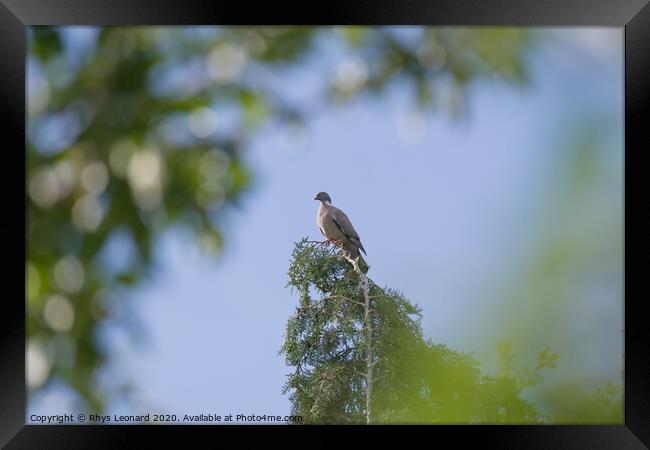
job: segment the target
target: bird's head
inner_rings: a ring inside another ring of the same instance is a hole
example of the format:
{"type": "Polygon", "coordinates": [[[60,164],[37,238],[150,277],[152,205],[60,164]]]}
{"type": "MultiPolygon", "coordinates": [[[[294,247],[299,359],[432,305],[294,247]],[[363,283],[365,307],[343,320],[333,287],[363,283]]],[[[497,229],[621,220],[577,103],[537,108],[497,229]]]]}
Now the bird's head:
{"type": "Polygon", "coordinates": [[[331,199],[329,195],[325,192],[320,192],[315,196],[314,200],[318,200],[324,203],[332,204],[331,203],[331,199]]]}

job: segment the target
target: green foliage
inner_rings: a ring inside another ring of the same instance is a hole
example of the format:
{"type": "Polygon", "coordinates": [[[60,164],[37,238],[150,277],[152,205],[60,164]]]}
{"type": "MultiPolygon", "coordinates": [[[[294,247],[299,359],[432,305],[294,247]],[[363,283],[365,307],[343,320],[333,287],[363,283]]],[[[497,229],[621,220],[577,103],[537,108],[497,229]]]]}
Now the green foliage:
{"type": "MultiPolygon", "coordinates": [[[[288,101],[272,83],[267,83],[263,74],[304,67],[318,51],[320,39],[337,40],[354,59],[353,70],[334,70],[321,92],[325,99],[348,101],[364,93],[379,95],[398,82],[413,94],[415,104],[457,113],[469,81],[497,77],[511,82],[525,80],[522,60],[529,39],[523,31],[504,29],[413,29],[407,40],[390,28],[182,27],[103,27],[85,54],[69,46],[62,28],[37,26],[29,29],[29,61],[27,173],[28,202],[27,329],[30,348],[40,348],[41,373],[29,382],[32,393],[56,381],[72,387],[90,410],[101,411],[110,392],[103,392],[95,379],[108,357],[95,338],[100,325],[108,320],[123,322],[115,312],[123,308],[122,291],[138,284],[150,271],[156,238],[166,229],[182,225],[207,250],[217,255],[225,235],[219,224],[224,210],[239,202],[253,181],[243,154],[251,138],[264,123],[294,124],[305,121],[316,98],[301,104],[288,101]],[[114,270],[100,257],[112,238],[120,234],[133,244],[136,253],[124,266],[114,270]],[[230,108],[236,118],[233,129],[212,131],[210,108],[216,104],[230,108]]],[[[412,309],[398,294],[373,287],[375,294],[386,297],[377,304],[387,318],[381,325],[398,334],[416,334],[415,328],[403,328],[398,319],[412,309]]],[[[331,279],[319,279],[318,286],[328,292],[355,284],[351,276],[340,278],[344,265],[314,268],[320,273],[331,273],[331,279]]],[[[322,366],[330,381],[342,376],[338,366],[322,366]]],[[[319,407],[329,403],[318,400],[319,407]]]]}
{"type": "MultiPolygon", "coordinates": [[[[373,400],[373,423],[537,423],[542,419],[533,405],[521,397],[522,384],[519,378],[504,374],[496,377],[482,374],[473,356],[424,340],[420,323],[420,309],[412,304],[397,291],[371,283],[372,327],[376,363],[373,400]]],[[[287,324],[285,343],[280,351],[285,354],[287,364],[294,368],[284,388],[292,402],[292,414],[303,416],[306,423],[365,423],[365,347],[363,343],[364,310],[363,296],[358,277],[348,262],[337,253],[311,245],[304,239],[294,247],[290,266],[288,286],[297,291],[301,302],[287,324]]]]}
{"type": "Polygon", "coordinates": [[[561,383],[548,393],[547,400],[552,411],[551,422],[561,424],[620,424],[624,422],[623,385],[622,381],[617,383],[609,383],[605,386],[591,390],[585,388],[583,379],[561,383]]]}
{"type": "MultiPolygon", "coordinates": [[[[379,286],[370,280],[375,369],[372,401],[373,423],[517,424],[559,423],[618,424],[623,420],[622,383],[610,383],[605,387],[590,391],[584,387],[584,382],[560,383],[543,390],[543,398],[538,399],[544,406],[544,412],[524,394],[526,390],[539,386],[544,382],[543,371],[556,368],[560,357],[548,347],[539,352],[534,366],[520,366],[509,342],[501,341],[497,346],[499,361],[497,375],[481,372],[479,361],[473,356],[424,339],[420,323],[421,311],[395,290],[379,286]]],[[[365,423],[366,369],[363,293],[358,277],[347,260],[339,252],[302,240],[293,248],[287,286],[298,293],[299,304],[287,324],[284,344],[281,350],[289,366],[293,367],[282,393],[289,393],[293,414],[303,416],[306,423],[365,423]]]]}

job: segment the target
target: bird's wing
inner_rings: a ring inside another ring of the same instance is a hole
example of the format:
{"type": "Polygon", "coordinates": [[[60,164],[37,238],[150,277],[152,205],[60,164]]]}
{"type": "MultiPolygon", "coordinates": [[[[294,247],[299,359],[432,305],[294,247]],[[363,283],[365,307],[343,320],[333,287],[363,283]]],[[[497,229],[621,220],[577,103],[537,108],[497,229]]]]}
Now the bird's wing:
{"type": "Polygon", "coordinates": [[[358,234],[347,216],[344,212],[337,208],[336,208],[332,217],[334,221],[344,235],[365,253],[365,250],[362,245],[358,234]]]}

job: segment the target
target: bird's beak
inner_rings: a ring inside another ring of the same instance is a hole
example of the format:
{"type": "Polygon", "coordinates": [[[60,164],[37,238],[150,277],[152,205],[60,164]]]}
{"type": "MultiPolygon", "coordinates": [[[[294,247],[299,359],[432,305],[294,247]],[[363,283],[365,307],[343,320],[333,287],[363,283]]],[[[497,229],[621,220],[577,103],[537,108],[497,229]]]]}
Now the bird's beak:
{"type": "Polygon", "coordinates": [[[318,200],[318,197],[315,197],[314,200],[318,200]]]}

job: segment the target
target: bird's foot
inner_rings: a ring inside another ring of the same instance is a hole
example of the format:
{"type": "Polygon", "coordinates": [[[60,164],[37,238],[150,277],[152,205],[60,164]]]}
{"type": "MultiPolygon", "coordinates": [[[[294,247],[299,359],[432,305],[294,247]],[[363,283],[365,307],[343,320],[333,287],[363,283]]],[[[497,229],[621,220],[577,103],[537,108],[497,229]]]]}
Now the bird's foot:
{"type": "Polygon", "coordinates": [[[330,239],[326,239],[328,240],[320,241],[306,241],[310,244],[317,245],[322,247],[324,246],[328,246],[332,243],[334,242],[335,244],[341,242],[339,241],[334,240],[330,239]]]}
{"type": "Polygon", "coordinates": [[[327,246],[331,245],[329,244],[335,244],[333,245],[339,246],[341,245],[341,241],[340,240],[332,239],[328,239],[324,241],[322,241],[322,245],[327,246]]]}

